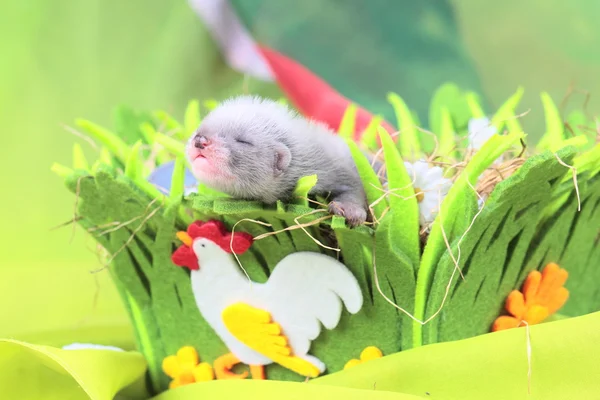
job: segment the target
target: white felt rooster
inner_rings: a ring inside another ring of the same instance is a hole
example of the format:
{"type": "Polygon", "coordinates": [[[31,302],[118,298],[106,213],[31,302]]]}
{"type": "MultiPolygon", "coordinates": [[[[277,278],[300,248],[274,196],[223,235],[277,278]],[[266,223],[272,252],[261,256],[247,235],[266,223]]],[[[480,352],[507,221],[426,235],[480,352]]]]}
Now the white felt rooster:
{"type": "Polygon", "coordinates": [[[353,274],[340,262],[323,254],[308,252],[292,253],[280,261],[265,284],[251,282],[242,272],[232,254],[241,254],[251,247],[253,237],[245,233],[229,233],[220,221],[196,222],[190,225],[186,232],[179,232],[177,236],[184,244],[173,253],[172,260],[177,265],[191,269],[191,283],[196,303],[202,315],[224,342],[231,353],[219,357],[214,364],[217,378],[246,378],[247,372],[238,375],[231,372],[232,367],[240,362],[249,365],[253,379],[264,379],[264,366],[274,362],[304,376],[315,377],[325,370],[325,364],[315,357],[308,354],[311,342],[319,336],[322,324],[327,329],[334,329],[339,322],[344,304],[349,312],[354,314],[361,309],[363,301],[361,290],[353,274]]]}

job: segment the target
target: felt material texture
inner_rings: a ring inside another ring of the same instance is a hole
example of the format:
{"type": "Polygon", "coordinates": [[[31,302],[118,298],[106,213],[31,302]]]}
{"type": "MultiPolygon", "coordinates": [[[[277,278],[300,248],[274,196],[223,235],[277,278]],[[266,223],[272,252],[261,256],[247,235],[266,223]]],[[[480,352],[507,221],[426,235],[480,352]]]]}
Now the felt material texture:
{"type": "MultiPolygon", "coordinates": [[[[523,134],[518,133],[505,136],[495,135],[478,151],[452,186],[440,208],[439,213],[434,222],[422,255],[421,264],[418,271],[415,298],[415,317],[421,321],[413,321],[413,343],[415,347],[423,344],[424,330],[429,328],[432,324],[423,324],[432,314],[426,312],[432,290],[432,284],[434,277],[441,269],[437,266],[440,259],[444,256],[448,256],[446,244],[446,240],[452,243],[463,235],[471,223],[476,211],[476,194],[472,188],[475,184],[477,177],[517,140],[521,138],[523,134]]],[[[445,268],[444,273],[450,274],[455,268],[445,268]]]]}
{"type": "MultiPolygon", "coordinates": [[[[459,274],[455,274],[444,306],[438,318],[424,327],[424,343],[460,339],[489,332],[495,318],[502,313],[505,300],[512,289],[519,288],[530,271],[543,268],[548,262],[556,262],[568,272],[578,264],[564,263],[560,255],[567,242],[568,225],[552,229],[541,221],[542,210],[551,202],[556,183],[566,172],[566,168],[559,163],[553,154],[548,152],[531,158],[513,175],[498,185],[486,203],[477,221],[463,239],[460,245],[461,254],[460,267],[465,277],[464,282],[459,274]],[[490,310],[496,310],[495,316],[490,310]],[[468,313],[469,319],[463,318],[468,313]],[[461,324],[455,323],[460,318],[461,324]]],[[[427,314],[431,315],[439,309],[455,264],[446,251],[437,266],[427,304],[427,314]]],[[[563,217],[557,217],[568,223],[576,221],[577,206],[571,202],[565,207],[558,213],[563,217]]],[[[558,154],[561,159],[568,163],[574,154],[572,149],[566,149],[558,154]]],[[[451,242],[454,254],[458,254],[457,247],[459,236],[451,242]]],[[[588,256],[587,252],[581,255],[582,263],[588,256]]],[[[575,276],[572,281],[582,279],[575,276]]],[[[588,298],[585,304],[591,304],[588,298]]]]}
{"type": "MultiPolygon", "coordinates": [[[[190,246],[184,244],[177,251],[191,249],[195,255],[196,265],[191,265],[186,261],[180,264],[191,269],[191,286],[199,311],[235,356],[244,363],[250,365],[266,365],[274,361],[289,368],[295,366],[303,357],[321,373],[326,366],[318,359],[308,355],[311,341],[318,337],[322,327],[333,330],[339,322],[343,306],[353,315],[360,310],[363,300],[362,293],[353,275],[336,259],[319,253],[311,252],[297,252],[288,255],[279,261],[264,284],[253,282],[247,278],[239,267],[229,248],[230,242],[236,254],[242,254],[250,247],[251,241],[246,238],[247,234],[238,232],[230,234],[219,221],[202,222],[196,221],[187,228],[193,241],[190,246]],[[289,345],[294,358],[282,358],[273,347],[284,343],[289,345]],[[262,323],[266,327],[261,336],[259,327],[262,323]],[[245,244],[236,248],[236,239],[245,244]],[[277,332],[271,332],[267,326],[273,327],[277,332]]],[[[305,367],[296,370],[315,376],[314,368],[307,372],[305,367]]]]}
{"type": "MultiPolygon", "coordinates": [[[[388,133],[379,129],[388,169],[388,187],[405,198],[392,195],[372,208],[377,218],[374,224],[349,229],[342,217],[332,217],[303,198],[289,204],[277,203],[272,205],[235,200],[199,186],[198,193],[185,194],[185,163],[180,155],[182,140],[159,133],[159,123],[186,132],[198,121],[197,104],[191,104],[183,125],[164,112],[154,113],[150,120],[140,116],[140,130],[125,141],[109,131],[86,121],[82,123],[110,154],[103,151],[102,160],[90,163],[75,149],[75,168],[56,167],[72,193],[76,193],[78,222],[106,251],[103,257],[134,325],[137,345],[147,362],[150,387],[156,393],[166,389],[172,379],[161,370],[163,360],[185,346],[193,346],[203,363],[213,364],[231,351],[197,307],[189,269],[176,267],[171,258],[181,244],[177,232],[184,231],[194,221],[221,220],[223,230],[247,233],[255,238],[249,248],[237,257],[256,286],[274,281],[280,264],[291,254],[306,252],[341,262],[352,275],[363,301],[359,311],[352,315],[341,306],[339,321],[325,318],[334,329],[321,329],[308,352],[326,365],[326,374],[336,373],[369,346],[377,346],[385,356],[431,343],[467,338],[489,332],[492,323],[502,312],[503,301],[511,290],[519,288],[528,273],[554,261],[570,273],[566,288],[573,294],[559,313],[572,317],[600,309],[600,296],[594,284],[600,257],[597,228],[600,224],[600,146],[575,157],[573,147],[532,157],[516,173],[496,186],[476,221],[470,226],[478,209],[477,198],[470,186],[497,157],[523,139],[522,132],[494,136],[470,161],[452,187],[433,226],[421,256],[417,203],[400,152],[388,133]],[[147,180],[146,145],[170,150],[155,160],[155,165],[173,164],[169,195],[162,193],[147,180]],[[466,281],[455,274],[442,311],[424,326],[412,319],[409,314],[424,321],[438,311],[454,266],[443,236],[447,237],[456,258],[460,242],[460,262],[466,281]],[[577,166],[582,209],[579,213],[570,170],[558,161],[577,166]]],[[[458,92],[446,85],[436,100],[442,111],[433,115],[448,134],[454,128],[459,129],[464,108],[472,116],[483,113],[474,94],[458,92]]],[[[370,204],[380,197],[381,185],[358,145],[350,146],[370,204]]],[[[277,364],[269,364],[265,372],[268,379],[302,381],[304,377],[277,364]]],[[[309,193],[315,179],[306,176],[295,191],[302,196],[309,193]]],[[[317,287],[312,280],[308,290],[286,290],[299,298],[317,287]]],[[[317,302],[328,296],[314,296],[313,309],[328,310],[317,302]]],[[[516,104],[513,98],[502,112],[506,114],[516,104]]],[[[307,278],[294,276],[289,287],[307,278]]],[[[225,250],[229,265],[239,268],[225,250]]],[[[196,257],[196,263],[202,271],[202,260],[196,257]]],[[[238,373],[246,367],[236,366],[233,372],[238,373]]]]}
{"type": "MultiPolygon", "coordinates": [[[[227,348],[202,317],[195,304],[188,273],[172,264],[170,257],[177,243],[175,232],[186,228],[179,215],[180,208],[191,206],[197,217],[205,218],[209,215],[218,215],[225,223],[228,229],[246,217],[273,225],[269,228],[246,220],[238,225],[235,230],[248,232],[254,236],[287,228],[296,225],[294,219],[314,210],[302,205],[277,205],[265,208],[262,204],[224,199],[207,200],[193,194],[184,204],[162,196],[154,202],[127,177],[117,176],[115,170],[103,165],[95,176],[79,171],[67,180],[68,187],[75,193],[79,185],[79,214],[82,218],[79,222],[107,249],[112,258],[110,270],[134,325],[138,347],[148,361],[149,372],[155,391],[166,390],[170,380],[161,370],[162,360],[185,345],[192,345],[197,349],[202,360],[211,363],[226,352],[227,348]],[[118,228],[113,223],[130,221],[137,217],[141,217],[130,223],[118,228]]],[[[311,345],[311,353],[323,361],[329,371],[341,370],[352,354],[356,354],[366,347],[375,343],[387,354],[400,350],[398,313],[379,295],[371,296],[377,292],[372,275],[370,256],[363,251],[361,244],[372,240],[372,231],[368,228],[347,229],[342,219],[335,219],[340,231],[349,232],[348,237],[355,237],[339,246],[346,258],[344,262],[357,278],[364,297],[369,296],[360,312],[353,316],[343,310],[340,322],[334,331],[324,331],[311,345]],[[355,249],[357,260],[349,259],[355,249]]],[[[266,282],[272,270],[286,255],[298,251],[311,251],[336,257],[336,252],[324,249],[317,244],[301,229],[294,229],[256,241],[250,250],[238,257],[254,282],[266,282]]],[[[395,268],[397,255],[388,255],[389,251],[380,250],[381,258],[391,262],[383,262],[378,273],[383,289],[389,296],[393,296],[390,286],[410,300],[412,273],[407,268],[409,280],[393,278],[402,270],[395,268]]],[[[269,365],[265,374],[271,379],[301,380],[302,377],[277,365],[269,365]]],[[[315,226],[305,228],[311,236],[325,244],[335,244],[315,226]]],[[[314,214],[298,219],[302,224],[314,220],[322,215],[314,214]]]]}

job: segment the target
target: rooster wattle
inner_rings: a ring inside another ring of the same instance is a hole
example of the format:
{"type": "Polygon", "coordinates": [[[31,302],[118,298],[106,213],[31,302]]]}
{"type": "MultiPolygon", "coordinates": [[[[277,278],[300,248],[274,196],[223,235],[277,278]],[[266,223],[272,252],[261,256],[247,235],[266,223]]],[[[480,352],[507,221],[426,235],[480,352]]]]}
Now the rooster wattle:
{"type": "Polygon", "coordinates": [[[326,329],[333,329],[338,325],[344,305],[351,314],[357,313],[361,309],[363,301],[362,292],[354,276],[343,264],[326,255],[310,252],[296,252],[285,257],[275,267],[266,283],[252,282],[243,274],[231,253],[241,254],[251,247],[253,237],[245,233],[230,233],[220,221],[201,222],[197,221],[188,227],[187,231],[176,234],[183,243],[173,254],[172,259],[175,264],[191,269],[192,290],[200,312],[231,352],[218,358],[214,363],[217,379],[246,378],[247,372],[237,375],[231,372],[231,368],[240,362],[249,365],[253,379],[264,379],[264,366],[274,362],[303,376],[316,377],[326,369],[325,364],[314,356],[308,354],[311,342],[319,336],[322,324],[326,329]]]}

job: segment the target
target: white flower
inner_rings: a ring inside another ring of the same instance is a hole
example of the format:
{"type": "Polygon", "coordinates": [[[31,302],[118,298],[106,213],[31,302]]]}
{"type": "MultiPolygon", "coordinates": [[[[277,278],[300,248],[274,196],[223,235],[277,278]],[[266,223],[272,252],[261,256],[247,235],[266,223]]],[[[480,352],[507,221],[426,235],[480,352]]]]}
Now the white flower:
{"type": "Polygon", "coordinates": [[[120,348],[112,346],[100,345],[96,344],[80,343],[71,343],[73,344],[69,344],[62,347],[63,350],[80,350],[84,349],[105,350],[110,350],[119,352],[123,352],[124,350],[120,348]]]}
{"type": "Polygon", "coordinates": [[[469,147],[477,150],[481,148],[491,137],[497,133],[497,128],[491,124],[490,119],[486,117],[481,117],[483,118],[470,119],[468,123],[468,133],[469,147]]]}
{"type": "Polygon", "coordinates": [[[420,222],[421,226],[429,225],[435,218],[439,210],[439,206],[447,194],[452,184],[451,180],[444,177],[444,173],[441,167],[430,167],[426,160],[420,160],[414,163],[404,162],[410,178],[413,184],[419,205],[420,222]]]}

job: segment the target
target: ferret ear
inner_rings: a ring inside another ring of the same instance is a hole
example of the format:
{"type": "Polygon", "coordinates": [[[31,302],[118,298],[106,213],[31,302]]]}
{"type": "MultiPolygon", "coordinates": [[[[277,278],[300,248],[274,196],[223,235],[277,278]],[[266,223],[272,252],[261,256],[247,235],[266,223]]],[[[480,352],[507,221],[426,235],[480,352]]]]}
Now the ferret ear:
{"type": "Polygon", "coordinates": [[[287,147],[282,144],[278,144],[275,149],[274,176],[277,177],[284,173],[287,169],[290,163],[291,159],[291,153],[287,147]]]}

